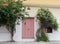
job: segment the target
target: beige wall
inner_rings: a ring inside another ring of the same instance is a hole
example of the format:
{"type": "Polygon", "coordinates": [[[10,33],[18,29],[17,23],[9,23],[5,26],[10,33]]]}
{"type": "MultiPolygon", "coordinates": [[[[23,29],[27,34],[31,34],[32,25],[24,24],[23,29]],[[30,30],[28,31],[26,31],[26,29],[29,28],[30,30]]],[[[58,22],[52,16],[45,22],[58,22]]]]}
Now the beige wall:
{"type": "Polygon", "coordinates": [[[60,7],[60,0],[25,0],[27,1],[23,1],[23,5],[24,5],[27,6],[25,5],[32,6],[44,6],[55,7],[60,7]]]}

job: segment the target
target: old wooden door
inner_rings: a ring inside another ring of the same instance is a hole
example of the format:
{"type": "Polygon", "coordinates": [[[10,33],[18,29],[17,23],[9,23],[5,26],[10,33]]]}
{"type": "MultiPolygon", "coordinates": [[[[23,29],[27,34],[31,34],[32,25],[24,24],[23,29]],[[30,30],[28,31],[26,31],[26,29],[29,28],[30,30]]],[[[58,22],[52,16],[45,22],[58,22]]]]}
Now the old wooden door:
{"type": "Polygon", "coordinates": [[[29,39],[30,38],[34,38],[34,18],[25,18],[27,19],[23,20],[22,25],[22,38],[29,39]]]}

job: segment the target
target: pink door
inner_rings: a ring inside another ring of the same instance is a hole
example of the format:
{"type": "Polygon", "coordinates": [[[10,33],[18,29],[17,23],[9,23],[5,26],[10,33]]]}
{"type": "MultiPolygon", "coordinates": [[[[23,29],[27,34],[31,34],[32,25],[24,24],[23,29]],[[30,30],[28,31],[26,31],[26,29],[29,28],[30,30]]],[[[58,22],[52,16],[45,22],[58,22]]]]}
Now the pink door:
{"type": "Polygon", "coordinates": [[[23,20],[22,25],[22,38],[34,38],[34,18],[25,18],[27,19],[23,20]]]}

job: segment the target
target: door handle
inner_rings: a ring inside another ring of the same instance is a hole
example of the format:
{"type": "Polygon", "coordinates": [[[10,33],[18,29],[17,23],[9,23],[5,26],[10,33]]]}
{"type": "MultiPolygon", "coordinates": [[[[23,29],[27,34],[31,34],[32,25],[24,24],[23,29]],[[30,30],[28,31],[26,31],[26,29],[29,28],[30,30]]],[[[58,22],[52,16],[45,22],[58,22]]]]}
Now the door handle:
{"type": "Polygon", "coordinates": [[[28,28],[28,30],[29,30],[29,29],[28,28]]]}
{"type": "Polygon", "coordinates": [[[23,24],[26,25],[26,22],[23,24]]]}

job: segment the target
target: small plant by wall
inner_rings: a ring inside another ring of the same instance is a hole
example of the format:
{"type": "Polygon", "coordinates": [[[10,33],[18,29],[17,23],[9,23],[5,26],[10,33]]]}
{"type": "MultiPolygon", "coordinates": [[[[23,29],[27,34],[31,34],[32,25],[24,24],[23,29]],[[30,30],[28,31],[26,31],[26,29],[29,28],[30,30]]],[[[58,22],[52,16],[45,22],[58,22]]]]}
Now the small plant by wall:
{"type": "Polygon", "coordinates": [[[58,28],[58,24],[56,19],[53,15],[49,10],[49,9],[44,8],[40,8],[38,11],[37,16],[36,16],[39,26],[39,28],[36,33],[36,41],[49,41],[48,37],[47,36],[45,31],[43,30],[48,29],[49,26],[51,29],[57,30],[58,28]]]}
{"type": "Polygon", "coordinates": [[[42,35],[40,36],[36,36],[36,40],[37,42],[42,41],[46,41],[44,42],[48,41],[49,41],[49,40],[46,34],[44,32],[40,34],[42,35]]]}

